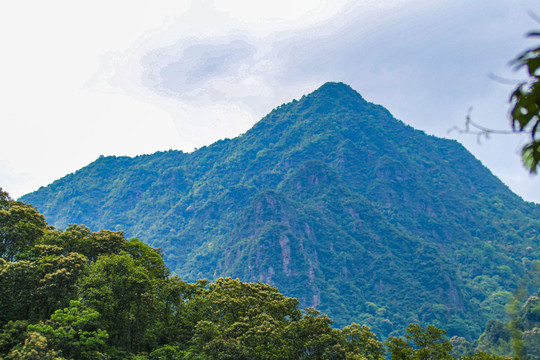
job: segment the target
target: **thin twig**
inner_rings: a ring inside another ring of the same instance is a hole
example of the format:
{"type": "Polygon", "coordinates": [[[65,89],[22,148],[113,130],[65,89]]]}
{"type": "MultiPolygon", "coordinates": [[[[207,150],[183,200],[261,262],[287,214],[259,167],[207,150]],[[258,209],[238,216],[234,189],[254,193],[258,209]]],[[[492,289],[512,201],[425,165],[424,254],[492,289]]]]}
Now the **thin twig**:
{"type": "Polygon", "coordinates": [[[531,10],[528,10],[527,12],[530,17],[537,22],[540,23],[540,18],[536,13],[531,10]]]}
{"type": "Polygon", "coordinates": [[[514,85],[518,85],[524,82],[522,81],[524,80],[514,79],[510,79],[501,77],[492,73],[489,73],[488,76],[490,79],[498,82],[502,84],[514,85]]]}
{"type": "Polygon", "coordinates": [[[473,108],[471,107],[468,112],[465,123],[465,128],[463,129],[455,126],[448,130],[447,133],[451,133],[452,131],[456,131],[460,134],[469,134],[476,135],[478,144],[482,145],[481,144],[482,137],[489,139],[490,135],[495,134],[503,134],[505,135],[518,133],[524,131],[520,130],[500,130],[492,129],[488,128],[476,123],[471,120],[471,113],[473,108]]]}

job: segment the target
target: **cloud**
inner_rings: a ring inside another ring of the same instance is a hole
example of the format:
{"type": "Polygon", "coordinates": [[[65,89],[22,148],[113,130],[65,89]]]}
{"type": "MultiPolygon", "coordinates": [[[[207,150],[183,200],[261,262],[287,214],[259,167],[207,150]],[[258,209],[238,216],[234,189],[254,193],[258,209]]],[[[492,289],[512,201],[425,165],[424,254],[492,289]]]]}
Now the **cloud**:
{"type": "MultiPolygon", "coordinates": [[[[149,36],[143,37],[127,51],[111,53],[101,58],[100,70],[89,84],[96,91],[115,91],[130,96],[139,101],[165,109],[171,115],[181,140],[180,149],[188,150],[205,145],[224,137],[232,137],[244,132],[274,107],[312,90],[321,85],[319,80],[297,82],[293,85],[280,82],[282,60],[275,56],[275,44],[301,31],[305,26],[319,22],[322,16],[333,16],[345,5],[345,1],[334,1],[333,9],[328,2],[298,2],[295,7],[297,16],[292,16],[293,20],[273,19],[256,8],[243,8],[234,2],[212,1],[195,2],[191,9],[149,36]],[[242,14],[243,18],[233,17],[242,14]]],[[[285,1],[280,11],[287,11],[285,1]]]]}
{"type": "Polygon", "coordinates": [[[32,176],[28,173],[22,173],[13,168],[10,163],[6,160],[0,160],[0,187],[2,187],[4,191],[6,191],[11,194],[12,197],[16,197],[20,193],[21,189],[20,185],[32,180],[32,176]]]}
{"type": "MultiPolygon", "coordinates": [[[[333,9],[329,2],[321,2],[298,12],[288,20],[265,17],[255,8],[240,9],[235,2],[212,1],[202,2],[125,53],[115,54],[115,70],[108,81],[127,94],[150,104],[157,104],[170,113],[181,139],[183,149],[199,147],[224,137],[232,137],[246,130],[275,106],[312,91],[326,81],[342,81],[348,83],[370,101],[384,105],[398,118],[431,134],[446,137],[448,129],[463,123],[469,108],[473,105],[475,120],[495,128],[507,128],[507,99],[510,88],[495,82],[488,77],[489,72],[514,77],[507,62],[527,45],[522,36],[528,28],[526,10],[535,4],[530,0],[511,5],[502,0],[481,3],[462,0],[430,2],[395,0],[386,2],[370,1],[342,1],[333,9]],[[333,10],[329,15],[322,16],[329,8],[333,10]]],[[[519,138],[502,138],[479,147],[474,138],[455,133],[449,135],[461,141],[500,177],[517,192],[523,187],[523,182],[531,181],[521,167],[517,153],[519,138]],[[516,172],[528,179],[518,182],[514,176],[516,172]]],[[[531,197],[540,200],[540,194],[531,197]]]]}
{"type": "MultiPolygon", "coordinates": [[[[25,7],[13,2],[12,10],[0,14],[3,43],[6,49],[0,68],[3,81],[2,88],[10,99],[0,110],[5,132],[13,135],[0,144],[0,153],[7,154],[16,171],[31,173],[39,184],[44,184],[84,165],[101,154],[133,155],[172,148],[188,150],[243,133],[274,107],[310,92],[326,81],[347,82],[369,101],[384,105],[398,118],[431,134],[446,136],[447,129],[462,124],[470,106],[475,120],[494,127],[507,128],[507,99],[511,87],[488,79],[489,72],[505,77],[515,77],[507,63],[529,44],[522,35],[536,25],[525,13],[538,5],[533,0],[510,2],[503,0],[473,2],[462,0],[394,0],[272,1],[246,3],[240,0],[166,1],[150,6],[143,2],[120,1],[113,3],[98,0],[82,7],[65,2],[43,4],[36,1],[36,11],[25,17],[25,7]],[[15,137],[24,137],[28,145],[25,151],[10,151],[19,145],[15,137]]],[[[452,133],[516,191],[533,183],[521,168],[519,158],[519,139],[498,138],[479,147],[474,138],[452,133]]],[[[540,193],[533,195],[527,197],[540,200],[540,193]]]]}
{"type": "Polygon", "coordinates": [[[205,106],[230,103],[252,114],[254,121],[277,104],[310,91],[327,81],[343,81],[350,84],[367,98],[385,105],[406,121],[431,133],[444,134],[449,125],[440,130],[441,113],[451,114],[459,107],[464,115],[471,104],[470,100],[489,91],[495,84],[486,76],[490,72],[508,73],[507,62],[518,50],[508,52],[508,43],[518,44],[525,27],[509,26],[518,15],[525,16],[524,6],[516,6],[508,13],[504,1],[493,1],[490,6],[460,0],[431,2],[403,1],[375,2],[371,1],[349,2],[343,4],[340,11],[322,21],[299,21],[303,26],[290,26],[291,22],[274,22],[272,31],[260,32],[260,25],[232,18],[229,12],[218,9],[213,2],[204,2],[176,20],[170,27],[159,32],[139,45],[136,50],[122,56],[121,64],[130,68],[140,65],[142,70],[127,76],[120,75],[124,70],[117,71],[124,83],[119,85],[128,93],[155,100],[154,94],[176,99],[179,107],[183,103],[205,106]],[[213,29],[188,28],[200,16],[212,20],[213,29]],[[238,91],[239,86],[245,86],[249,91],[238,91]],[[509,27],[513,31],[500,31],[509,27]]]}
{"type": "Polygon", "coordinates": [[[223,42],[209,39],[192,43],[184,42],[172,47],[153,50],[142,59],[142,65],[144,69],[143,81],[147,87],[170,96],[181,96],[205,86],[211,81],[228,77],[238,77],[242,67],[252,65],[255,51],[255,46],[242,39],[228,39],[223,42]]]}

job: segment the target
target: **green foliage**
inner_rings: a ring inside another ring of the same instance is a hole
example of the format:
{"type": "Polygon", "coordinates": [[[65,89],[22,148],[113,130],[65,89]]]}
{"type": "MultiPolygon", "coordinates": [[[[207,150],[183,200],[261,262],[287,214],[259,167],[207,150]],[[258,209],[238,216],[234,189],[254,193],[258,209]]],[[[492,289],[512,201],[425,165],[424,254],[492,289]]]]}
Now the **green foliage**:
{"type": "Polygon", "coordinates": [[[149,271],[153,277],[165,279],[170,273],[166,267],[160,250],[151,248],[138,239],[132,238],[124,245],[123,249],[140,265],[149,271]]]}
{"type": "Polygon", "coordinates": [[[0,358],[5,354],[7,354],[14,348],[18,345],[24,343],[27,335],[28,320],[18,320],[16,321],[10,321],[6,323],[3,327],[0,332],[0,358]]]}
{"type": "Polygon", "coordinates": [[[8,261],[13,261],[18,253],[20,253],[27,249],[42,236],[46,226],[44,217],[31,206],[21,202],[11,200],[8,194],[0,188],[0,257],[8,261]]]}
{"type": "Polygon", "coordinates": [[[426,360],[433,359],[442,360],[447,359],[451,360],[454,358],[449,354],[452,349],[452,345],[446,336],[446,332],[429,324],[425,329],[417,324],[412,324],[407,327],[404,339],[401,338],[391,337],[385,342],[391,355],[391,360],[426,360]]]}
{"type": "Polygon", "coordinates": [[[186,359],[186,352],[182,350],[179,346],[165,345],[159,348],[158,348],[150,353],[145,359],[152,360],[181,360],[186,359]]]}
{"type": "MultiPolygon", "coordinates": [[[[480,335],[488,319],[504,320],[504,307],[519,280],[540,256],[540,207],[522,201],[457,142],[429,136],[394,119],[385,108],[369,103],[347,85],[331,82],[309,95],[275,109],[241,137],[221,141],[188,154],[172,150],[138,157],[103,157],[88,166],[22,198],[40,208],[57,228],[66,228],[63,235],[80,239],[72,243],[46,237],[42,242],[82,253],[92,262],[102,255],[115,253],[119,247],[135,258],[141,243],[95,249],[94,231],[101,229],[125,230],[128,237],[137,237],[162,250],[165,261],[173,273],[188,281],[230,277],[249,282],[261,281],[278,287],[285,295],[297,298],[302,307],[314,307],[331,316],[338,328],[354,322],[366,324],[380,337],[399,336],[409,323],[444,327],[450,336],[460,336],[471,342],[480,335]],[[90,229],[67,226],[73,223],[85,223],[90,229]]],[[[152,272],[151,276],[163,278],[160,256],[142,256],[155,267],[137,262],[152,272]]]]}
{"type": "Polygon", "coordinates": [[[451,353],[453,357],[459,358],[463,357],[465,355],[469,355],[474,353],[474,346],[473,344],[462,337],[455,336],[450,339],[450,343],[452,344],[452,349],[451,353]]]}
{"type": "Polygon", "coordinates": [[[66,256],[57,254],[62,250],[57,247],[46,245],[37,245],[31,251],[34,259],[15,262],[0,262],[0,325],[10,320],[19,320],[28,319],[33,321],[46,319],[57,309],[67,305],[70,300],[76,298],[76,284],[87,260],[79,253],[70,253],[66,256]]]}
{"type": "MultiPolygon", "coordinates": [[[[524,164],[531,172],[536,173],[538,165],[540,161],[540,139],[538,139],[538,127],[540,123],[540,73],[539,69],[540,63],[540,47],[535,47],[525,51],[513,61],[517,68],[526,68],[529,76],[528,81],[521,83],[514,91],[511,96],[511,100],[513,107],[511,114],[512,123],[514,130],[530,133],[530,141],[524,145],[522,152],[524,164]]],[[[535,31],[528,34],[531,38],[540,36],[540,32],[535,31]]]]}
{"type": "Polygon", "coordinates": [[[527,297],[526,287],[531,286],[537,291],[540,284],[540,267],[536,263],[537,267],[524,278],[515,294],[507,306],[507,311],[510,319],[505,323],[498,321],[489,321],[484,332],[478,340],[478,350],[485,351],[502,356],[509,356],[514,355],[522,360],[536,360],[540,359],[540,349],[538,345],[540,341],[540,297],[534,295],[527,297]]]}
{"type": "Polygon", "coordinates": [[[102,325],[109,335],[113,345],[130,351],[141,351],[145,345],[145,330],[155,308],[155,301],[154,297],[155,287],[148,269],[138,264],[134,258],[126,254],[120,254],[100,257],[97,261],[89,266],[87,273],[79,280],[80,294],[86,304],[96,310],[103,316],[102,325]]]}
{"type": "Polygon", "coordinates": [[[66,359],[60,356],[60,352],[52,349],[49,349],[46,337],[43,336],[38,333],[34,332],[30,332],[28,335],[28,339],[25,340],[24,345],[19,348],[16,348],[11,351],[6,359],[15,360],[64,360],[66,359]]]}
{"type": "Polygon", "coordinates": [[[347,354],[347,358],[352,358],[356,357],[368,360],[375,360],[384,359],[384,350],[383,345],[377,338],[373,332],[365,325],[360,326],[360,325],[354,323],[343,328],[341,334],[347,354]]]}
{"type": "MultiPolygon", "coordinates": [[[[385,360],[385,348],[368,326],[353,323],[341,329],[334,328],[332,319],[311,308],[301,311],[298,299],[283,296],[275,287],[262,282],[248,283],[233,278],[219,278],[213,282],[205,280],[189,283],[169,274],[159,251],[135,239],[126,240],[121,232],[92,232],[87,228],[74,225],[64,232],[49,228],[28,247],[22,247],[12,257],[20,261],[0,260],[0,316],[2,327],[0,331],[0,359],[99,360],[249,359],[262,360],[332,359],[337,360],[385,360]]],[[[426,329],[411,324],[404,339],[392,338],[387,342],[393,358],[399,359],[399,354],[409,354],[408,359],[445,358],[452,346],[443,337],[444,331],[429,325],[426,329]]],[[[538,303],[531,300],[525,308],[523,322],[529,324],[536,319],[538,303]]],[[[369,302],[365,308],[382,316],[388,316],[385,307],[369,302]]],[[[275,204],[264,211],[264,216],[274,216],[275,204]]],[[[491,359],[488,354],[478,353],[471,358],[491,359]]]]}
{"type": "Polygon", "coordinates": [[[297,320],[301,317],[301,313],[298,307],[298,300],[292,298],[288,298],[279,293],[277,288],[260,282],[256,283],[244,283],[238,280],[234,280],[230,278],[220,278],[209,285],[209,290],[206,299],[209,313],[209,317],[220,323],[231,324],[236,322],[241,318],[251,318],[261,313],[265,313],[278,320],[283,321],[288,319],[293,320],[297,320]]]}
{"type": "Polygon", "coordinates": [[[95,261],[101,255],[116,254],[121,250],[125,250],[128,244],[121,231],[117,232],[102,230],[98,232],[93,232],[88,228],[84,226],[74,225],[70,225],[63,231],[51,231],[47,232],[42,242],[44,244],[57,246],[63,249],[65,253],[76,252],[85,256],[90,261],[95,261]]]}
{"type": "Polygon", "coordinates": [[[471,355],[467,355],[461,358],[463,360],[503,360],[507,359],[509,360],[511,358],[494,355],[480,351],[478,351],[471,355]]]}
{"type": "Polygon", "coordinates": [[[67,359],[89,360],[98,359],[107,359],[105,352],[106,340],[109,338],[107,332],[98,328],[98,319],[100,315],[97,311],[83,306],[80,301],[71,301],[69,307],[62,310],[57,310],[48,321],[34,325],[28,325],[29,339],[37,333],[43,336],[47,339],[47,345],[53,352],[58,352],[67,359]]]}

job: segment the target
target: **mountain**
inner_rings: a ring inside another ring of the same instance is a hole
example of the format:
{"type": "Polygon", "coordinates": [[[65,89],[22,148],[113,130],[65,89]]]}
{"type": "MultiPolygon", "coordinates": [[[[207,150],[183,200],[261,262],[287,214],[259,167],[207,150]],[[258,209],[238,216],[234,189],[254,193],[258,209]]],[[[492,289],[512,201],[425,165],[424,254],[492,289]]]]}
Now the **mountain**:
{"type": "Polygon", "coordinates": [[[55,227],[64,228],[71,223],[85,224],[92,229],[125,230],[128,237],[136,237],[164,251],[167,264],[175,273],[188,280],[233,276],[245,281],[261,281],[278,286],[284,294],[298,298],[304,306],[312,306],[330,315],[339,326],[353,321],[370,325],[379,336],[398,334],[411,322],[431,323],[446,329],[449,334],[473,339],[480,335],[488,319],[503,319],[505,305],[519,280],[539,258],[540,210],[538,205],[525,202],[513,193],[458,142],[427,135],[397,120],[382,106],[369,103],[350,87],[341,83],[326,83],[314,92],[275,109],[244,134],[236,138],[223,140],[189,153],[170,151],[135,157],[102,157],[85,167],[21,199],[37,207],[55,227]]]}

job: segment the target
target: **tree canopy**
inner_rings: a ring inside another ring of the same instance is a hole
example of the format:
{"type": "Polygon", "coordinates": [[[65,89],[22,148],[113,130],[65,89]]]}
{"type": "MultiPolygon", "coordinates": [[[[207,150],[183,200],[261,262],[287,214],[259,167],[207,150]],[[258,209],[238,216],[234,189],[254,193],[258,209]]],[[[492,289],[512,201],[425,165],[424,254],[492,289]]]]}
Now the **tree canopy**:
{"type": "MultiPolygon", "coordinates": [[[[517,86],[511,95],[511,102],[513,107],[511,111],[511,119],[513,129],[520,132],[528,132],[530,136],[529,142],[522,148],[522,153],[524,164],[531,172],[536,173],[538,165],[540,161],[540,141],[539,137],[540,115],[540,46],[536,46],[521,53],[513,62],[517,68],[526,68],[528,75],[528,79],[517,86]]],[[[540,31],[532,31],[527,36],[535,38],[540,37],[540,31]]]]}
{"type": "MultiPolygon", "coordinates": [[[[260,282],[247,283],[233,278],[220,278],[212,282],[205,280],[189,283],[171,275],[165,266],[160,252],[136,239],[126,240],[122,232],[105,231],[93,232],[86,227],[73,225],[62,231],[46,225],[41,215],[34,208],[11,199],[2,192],[2,231],[13,239],[25,238],[0,256],[0,360],[33,359],[67,360],[72,359],[130,359],[134,360],[205,359],[291,359],[331,359],[384,360],[386,351],[384,345],[367,326],[353,323],[341,329],[334,327],[332,319],[314,309],[300,309],[298,300],[282,295],[276,287],[260,282]],[[30,224],[33,231],[19,224],[30,224]],[[17,207],[26,211],[7,211],[17,207]]],[[[430,326],[410,325],[404,339],[391,338],[387,343],[392,359],[452,359],[450,352],[452,347],[443,330],[430,326]]],[[[503,359],[499,357],[480,357],[472,355],[467,359],[503,359]]]]}

